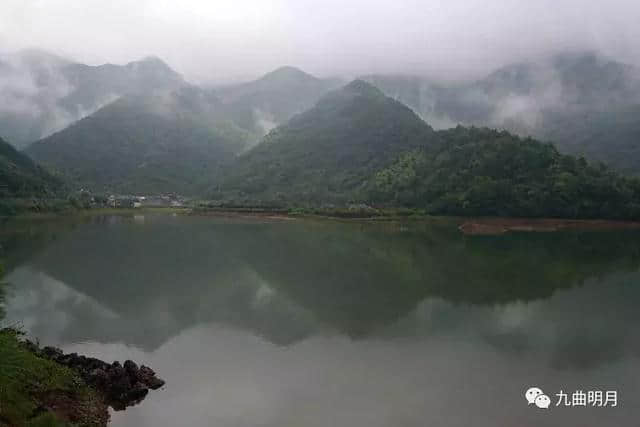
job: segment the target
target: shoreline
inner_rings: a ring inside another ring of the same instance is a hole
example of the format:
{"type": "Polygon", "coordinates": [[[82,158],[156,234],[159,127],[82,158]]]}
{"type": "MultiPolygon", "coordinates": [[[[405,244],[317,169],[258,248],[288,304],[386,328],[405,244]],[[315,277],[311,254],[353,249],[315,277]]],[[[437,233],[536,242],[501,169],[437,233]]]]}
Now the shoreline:
{"type": "Polygon", "coordinates": [[[109,408],[120,411],[140,403],[144,400],[150,390],[156,390],[164,386],[165,382],[156,376],[152,369],[143,365],[139,367],[133,361],[127,360],[122,365],[116,361],[110,364],[101,360],[72,353],[66,354],[56,347],[43,347],[25,338],[23,333],[14,329],[0,329],[0,356],[0,379],[3,385],[0,395],[3,411],[0,411],[0,425],[25,425],[37,420],[51,426],[77,425],[103,427],[110,421],[109,408]]]}
{"type": "Polygon", "coordinates": [[[274,221],[319,220],[327,220],[345,222],[423,222],[456,226],[464,235],[498,235],[513,232],[595,231],[640,230],[640,221],[600,219],[534,218],[500,217],[471,217],[428,215],[423,212],[400,209],[372,210],[367,211],[343,209],[296,209],[249,207],[210,208],[172,207],[145,207],[141,208],[103,208],[57,213],[32,213],[0,218],[0,220],[20,220],[98,216],[105,215],[167,214],[274,221]]]}
{"type": "Polygon", "coordinates": [[[640,221],[628,221],[596,219],[565,219],[543,218],[471,218],[464,221],[458,228],[464,235],[498,235],[510,232],[546,232],[573,231],[589,231],[593,232],[602,231],[633,230],[637,229],[640,230],[640,221]]]}
{"type": "Polygon", "coordinates": [[[361,215],[361,212],[333,211],[298,212],[294,210],[278,210],[242,208],[215,208],[211,209],[193,209],[188,215],[241,218],[255,218],[281,220],[329,220],[345,222],[426,222],[436,224],[456,226],[464,235],[497,235],[512,232],[553,232],[574,230],[579,231],[608,231],[640,229],[640,221],[601,219],[534,218],[502,217],[469,217],[430,215],[421,213],[403,212],[399,215],[397,210],[379,211],[374,215],[361,215]]]}

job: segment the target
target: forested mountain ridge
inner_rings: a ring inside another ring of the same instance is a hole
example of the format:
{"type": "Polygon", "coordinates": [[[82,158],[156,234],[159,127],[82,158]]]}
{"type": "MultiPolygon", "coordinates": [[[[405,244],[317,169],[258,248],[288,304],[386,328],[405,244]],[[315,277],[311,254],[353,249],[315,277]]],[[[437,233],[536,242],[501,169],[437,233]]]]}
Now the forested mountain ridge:
{"type": "Polygon", "coordinates": [[[364,81],[356,80],[343,88],[327,94],[312,108],[269,133],[260,144],[238,158],[231,168],[227,169],[220,188],[222,192],[235,194],[239,198],[326,202],[344,201],[361,190],[367,179],[374,171],[387,165],[395,156],[404,151],[437,143],[438,138],[434,131],[406,106],[385,96],[377,89],[364,81]]]}
{"type": "Polygon", "coordinates": [[[548,58],[505,66],[481,79],[463,84],[445,85],[420,77],[372,75],[364,78],[378,87],[386,94],[410,106],[424,119],[439,129],[450,128],[458,125],[487,127],[505,129],[520,135],[554,142],[560,151],[586,157],[591,160],[602,161],[618,170],[635,174],[640,174],[640,152],[637,147],[640,136],[636,123],[640,122],[640,69],[587,52],[559,54],[548,58]]]}
{"type": "Polygon", "coordinates": [[[92,113],[123,95],[133,93],[145,93],[155,90],[175,89],[187,84],[181,76],[158,58],[150,57],[123,65],[108,64],[93,66],[82,64],[39,50],[31,49],[0,56],[0,97],[4,101],[0,108],[0,132],[18,148],[22,148],[33,142],[65,128],[72,123],[92,113]]]}
{"type": "Polygon", "coordinates": [[[552,144],[538,142],[532,139],[522,139],[507,132],[481,128],[458,128],[437,132],[445,143],[431,151],[417,150],[405,153],[391,166],[376,173],[368,195],[370,200],[387,205],[420,208],[434,214],[473,216],[478,215],[489,216],[640,219],[640,180],[621,176],[605,166],[590,164],[583,158],[560,154],[552,144]]]}
{"type": "Polygon", "coordinates": [[[7,142],[0,138],[0,198],[50,197],[58,193],[63,189],[63,185],[61,181],[47,172],[25,155],[19,152],[7,142]]]}
{"type": "Polygon", "coordinates": [[[46,166],[58,171],[80,186],[99,192],[138,193],[149,193],[153,194],[173,192],[189,195],[198,193],[198,189],[209,185],[218,167],[244,149],[248,138],[247,134],[225,118],[218,99],[212,93],[190,86],[184,86],[174,91],[155,92],[145,95],[127,95],[63,130],[28,147],[26,153],[46,166]]]}
{"type": "Polygon", "coordinates": [[[268,73],[257,80],[241,84],[216,89],[215,92],[224,103],[230,117],[235,123],[259,137],[263,136],[276,126],[284,123],[296,114],[301,113],[310,108],[324,95],[330,90],[338,87],[341,82],[330,79],[319,79],[295,67],[285,66],[268,73]]]}
{"type": "Polygon", "coordinates": [[[253,82],[220,90],[204,89],[186,83],[165,64],[155,58],[150,58],[123,67],[113,66],[98,67],[108,75],[102,76],[95,68],[72,64],[81,78],[74,82],[74,87],[81,88],[65,99],[70,106],[83,104],[83,96],[92,99],[93,94],[101,92],[104,85],[103,78],[119,86],[126,94],[65,129],[30,145],[25,152],[41,163],[59,172],[78,185],[96,191],[146,193],[178,192],[184,194],[198,194],[204,186],[214,186],[218,165],[231,161],[234,156],[258,142],[265,131],[262,112],[277,121],[285,121],[293,115],[311,105],[335,83],[318,79],[292,67],[278,69],[253,82]],[[123,69],[128,73],[130,69],[146,81],[140,81],[138,87],[126,87],[133,79],[109,79],[115,74],[122,76],[123,69]]]}
{"type": "Polygon", "coordinates": [[[416,208],[431,214],[448,215],[640,219],[640,180],[623,177],[602,164],[591,164],[584,159],[562,154],[551,144],[518,137],[505,131],[461,127],[435,132],[411,110],[362,80],[356,80],[344,88],[324,96],[314,108],[293,118],[289,123],[274,130],[256,147],[239,157],[221,180],[214,197],[235,201],[279,203],[292,206],[361,203],[377,206],[416,208]]]}

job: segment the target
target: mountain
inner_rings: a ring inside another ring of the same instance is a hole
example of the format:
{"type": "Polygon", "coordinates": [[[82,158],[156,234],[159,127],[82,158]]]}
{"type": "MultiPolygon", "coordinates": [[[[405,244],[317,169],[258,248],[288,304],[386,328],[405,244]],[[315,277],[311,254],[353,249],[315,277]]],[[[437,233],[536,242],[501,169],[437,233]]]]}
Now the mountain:
{"type": "Polygon", "coordinates": [[[0,138],[0,196],[10,198],[45,197],[53,196],[62,189],[62,182],[51,175],[25,155],[19,152],[7,142],[0,138]]]}
{"type": "Polygon", "coordinates": [[[454,129],[438,132],[444,143],[432,151],[416,150],[405,153],[393,165],[376,173],[370,188],[369,198],[380,204],[421,208],[432,214],[470,216],[492,216],[635,219],[640,218],[640,180],[622,177],[603,165],[598,166],[590,165],[585,159],[561,154],[553,146],[530,139],[522,139],[506,132],[487,129],[458,127],[454,129]]]}
{"type": "Polygon", "coordinates": [[[246,146],[247,134],[225,118],[220,101],[211,93],[188,85],[173,91],[153,92],[143,95],[126,95],[63,130],[29,146],[25,152],[44,165],[63,174],[78,185],[100,192],[139,193],[160,193],[175,192],[187,195],[197,193],[199,187],[210,183],[218,167],[231,159],[246,146]]]}
{"type": "Polygon", "coordinates": [[[459,124],[491,127],[505,129],[523,136],[553,141],[562,152],[586,156],[589,160],[602,161],[621,171],[640,174],[640,157],[636,142],[640,137],[637,125],[640,108],[640,69],[601,57],[592,53],[565,53],[541,60],[509,65],[494,72],[482,79],[461,85],[446,86],[418,77],[394,76],[368,76],[364,78],[378,87],[386,94],[405,103],[437,128],[450,128],[459,124]]]}
{"type": "Polygon", "coordinates": [[[16,146],[21,148],[34,141],[47,136],[92,113],[120,96],[131,93],[143,93],[153,90],[175,89],[186,84],[180,75],[174,71],[158,58],[150,57],[121,66],[108,64],[97,66],[83,65],[40,50],[25,50],[8,55],[0,56],[0,98],[4,101],[0,107],[0,131],[12,141],[16,146]]]}
{"type": "Polygon", "coordinates": [[[233,193],[240,198],[271,200],[288,200],[298,202],[323,202],[344,201],[356,195],[375,171],[386,166],[401,152],[437,143],[439,139],[433,130],[406,106],[386,96],[373,86],[361,80],[356,80],[343,88],[327,94],[311,109],[294,117],[287,123],[271,131],[260,144],[241,156],[228,171],[220,190],[233,193]]]}
{"type": "Polygon", "coordinates": [[[332,79],[325,80],[317,78],[294,67],[281,67],[252,82],[217,89],[216,93],[225,104],[231,118],[240,126],[254,133],[260,137],[278,125],[284,123],[296,114],[311,108],[318,100],[330,90],[338,87],[341,83],[332,79]]]}
{"type": "Polygon", "coordinates": [[[589,111],[573,114],[562,114],[550,115],[545,118],[544,126],[538,131],[539,137],[546,140],[557,141],[558,146],[565,152],[584,156],[589,159],[600,161],[612,166],[620,172],[636,176],[640,175],[640,103],[636,105],[615,107],[608,111],[589,111]]]}

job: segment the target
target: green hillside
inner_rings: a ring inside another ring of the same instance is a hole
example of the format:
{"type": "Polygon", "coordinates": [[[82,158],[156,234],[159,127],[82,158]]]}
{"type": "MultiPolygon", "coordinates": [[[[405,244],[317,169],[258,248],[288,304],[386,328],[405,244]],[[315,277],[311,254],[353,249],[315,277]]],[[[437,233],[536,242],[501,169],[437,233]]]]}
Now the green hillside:
{"type": "Polygon", "coordinates": [[[602,161],[617,170],[640,175],[640,131],[638,127],[640,120],[640,69],[587,52],[583,53],[565,53],[535,61],[507,65],[479,80],[461,84],[443,85],[428,79],[419,77],[372,75],[365,78],[388,95],[408,105],[426,121],[438,129],[451,128],[459,124],[504,129],[523,136],[530,136],[555,143],[561,152],[585,156],[589,160],[602,161]]]}
{"type": "Polygon", "coordinates": [[[255,134],[257,138],[263,136],[274,127],[284,123],[295,115],[309,109],[324,95],[330,90],[338,86],[339,82],[317,78],[294,67],[281,67],[254,81],[217,89],[216,93],[224,103],[230,118],[241,127],[255,134]]]}
{"type": "Polygon", "coordinates": [[[589,159],[596,159],[614,167],[621,172],[637,176],[640,175],[640,105],[627,106],[606,111],[595,111],[565,116],[558,114],[550,114],[545,119],[545,125],[540,137],[557,143],[560,148],[565,152],[577,155],[583,155],[589,159]]]}
{"type": "Polygon", "coordinates": [[[362,81],[354,81],[348,85],[323,97],[313,108],[297,116],[265,137],[263,142],[239,158],[227,172],[220,190],[224,193],[239,199],[258,200],[284,200],[296,202],[334,202],[345,201],[359,194],[375,171],[386,166],[401,152],[436,143],[438,139],[434,131],[406,106],[385,96],[376,88],[362,81]]]}
{"type": "Polygon", "coordinates": [[[0,56],[0,97],[3,101],[0,111],[0,133],[16,146],[21,149],[33,142],[65,128],[74,122],[96,111],[122,95],[137,93],[141,94],[156,90],[172,90],[187,84],[180,75],[158,58],[149,57],[123,65],[108,64],[91,66],[79,63],[36,49],[27,49],[12,54],[0,56]]]}
{"type": "Polygon", "coordinates": [[[62,190],[62,182],[47,172],[28,157],[19,152],[8,143],[0,138],[0,198],[52,197],[62,190]]]}
{"type": "Polygon", "coordinates": [[[508,133],[487,129],[460,127],[438,133],[445,143],[436,151],[417,150],[403,154],[393,165],[376,173],[369,196],[375,203],[422,208],[433,214],[579,218],[640,219],[640,181],[622,177],[603,165],[595,166],[580,158],[560,154],[553,145],[541,143],[531,139],[522,139],[508,133]]]}
{"type": "Polygon", "coordinates": [[[65,129],[28,147],[26,153],[44,165],[58,171],[79,186],[100,192],[135,193],[153,194],[175,192],[187,195],[198,193],[200,188],[209,185],[218,167],[231,159],[245,147],[247,134],[223,118],[217,98],[208,92],[192,87],[183,87],[177,91],[125,96],[65,129]]]}

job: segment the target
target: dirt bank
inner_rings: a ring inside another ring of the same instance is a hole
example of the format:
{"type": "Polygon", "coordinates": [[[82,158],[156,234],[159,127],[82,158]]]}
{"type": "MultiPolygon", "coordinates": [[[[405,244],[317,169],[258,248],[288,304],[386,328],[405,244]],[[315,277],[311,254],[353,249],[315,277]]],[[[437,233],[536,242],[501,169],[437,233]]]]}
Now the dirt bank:
{"type": "Polygon", "coordinates": [[[551,232],[567,230],[600,231],[625,230],[640,229],[640,222],[626,221],[598,220],[578,220],[556,219],[535,219],[513,218],[475,218],[463,221],[459,228],[464,234],[475,235],[490,235],[503,234],[509,232],[551,232]]]}

